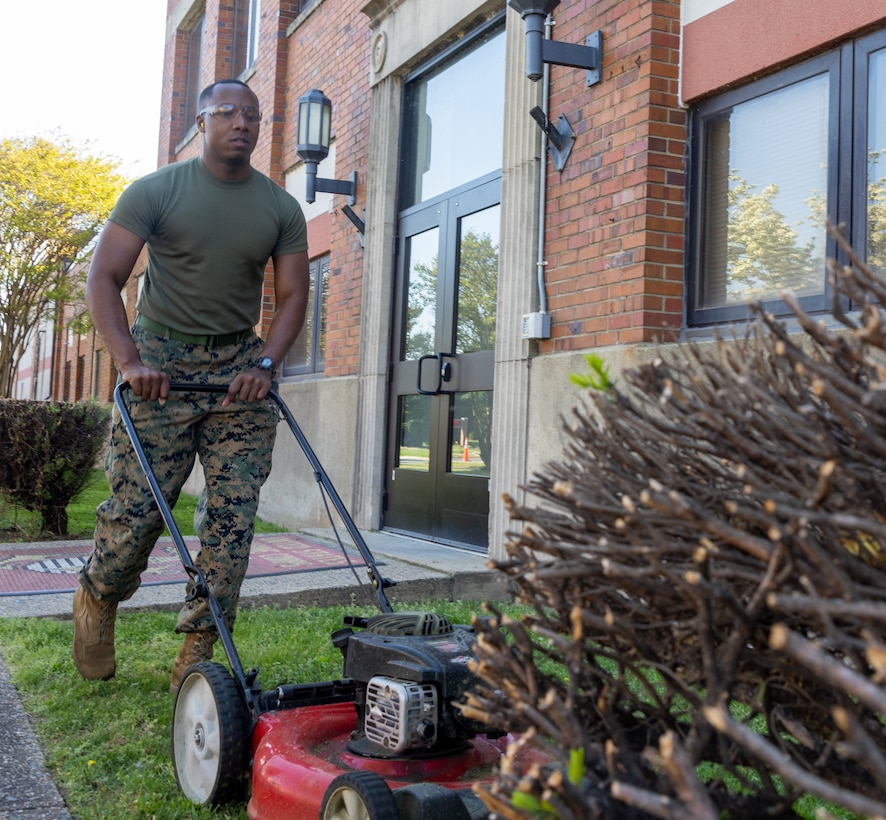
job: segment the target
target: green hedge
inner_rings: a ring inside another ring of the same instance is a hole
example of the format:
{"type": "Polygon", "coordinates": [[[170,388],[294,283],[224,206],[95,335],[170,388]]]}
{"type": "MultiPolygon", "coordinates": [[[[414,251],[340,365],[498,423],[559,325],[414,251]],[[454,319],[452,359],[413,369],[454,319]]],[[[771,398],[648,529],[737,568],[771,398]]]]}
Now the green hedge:
{"type": "Polygon", "coordinates": [[[44,530],[60,536],[67,533],[67,505],[85,486],[99,451],[104,446],[108,430],[110,414],[107,408],[91,403],[53,403],[0,399],[0,492],[14,503],[41,516],[44,530]]]}

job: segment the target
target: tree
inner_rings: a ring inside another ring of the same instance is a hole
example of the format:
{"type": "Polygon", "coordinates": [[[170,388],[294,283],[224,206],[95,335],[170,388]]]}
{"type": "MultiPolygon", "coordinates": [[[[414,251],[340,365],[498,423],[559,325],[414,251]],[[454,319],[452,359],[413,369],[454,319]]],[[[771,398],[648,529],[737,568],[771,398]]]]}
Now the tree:
{"type": "Polygon", "coordinates": [[[56,303],[74,298],[83,283],[67,273],[70,263],[88,258],[89,247],[127,182],[117,171],[118,164],[110,160],[82,154],[66,139],[56,142],[40,137],[0,139],[0,305],[0,397],[11,397],[19,364],[34,329],[50,316],[56,303]]]}
{"type": "MultiPolygon", "coordinates": [[[[478,234],[472,230],[466,233],[461,243],[458,267],[458,304],[456,352],[465,353],[494,349],[499,251],[488,233],[478,234]]],[[[429,263],[416,263],[411,272],[407,311],[407,334],[410,344],[410,352],[415,356],[432,353],[434,349],[434,332],[431,324],[436,321],[437,302],[438,260],[435,256],[429,263]]]]}
{"type": "Polygon", "coordinates": [[[773,202],[779,191],[777,184],[769,184],[759,193],[754,191],[755,186],[733,174],[728,195],[729,212],[728,259],[730,290],[743,299],[756,299],[777,294],[781,289],[788,288],[800,290],[820,280],[820,263],[813,258],[814,240],[801,246],[797,231],[789,225],[784,215],[775,208],[773,202]]]}
{"type": "MultiPolygon", "coordinates": [[[[499,250],[488,233],[479,234],[470,229],[462,238],[458,266],[458,309],[455,353],[462,354],[494,349],[495,336],[499,250]]],[[[410,280],[407,313],[407,333],[411,353],[414,357],[433,353],[435,342],[430,320],[436,321],[437,301],[438,257],[434,257],[429,263],[419,263],[414,266],[410,280]]],[[[483,464],[489,465],[491,457],[491,434],[492,394],[486,390],[460,394],[460,409],[470,421],[469,426],[470,434],[477,442],[483,464]]]]}
{"type": "Polygon", "coordinates": [[[499,249],[488,233],[478,234],[470,230],[463,238],[460,251],[459,279],[458,352],[463,353],[494,349],[497,299],[497,284],[499,261],[499,249]]]}
{"type": "Polygon", "coordinates": [[[867,225],[867,264],[881,274],[886,273],[886,177],[880,175],[880,163],[884,155],[884,150],[869,151],[868,166],[867,225]]]}

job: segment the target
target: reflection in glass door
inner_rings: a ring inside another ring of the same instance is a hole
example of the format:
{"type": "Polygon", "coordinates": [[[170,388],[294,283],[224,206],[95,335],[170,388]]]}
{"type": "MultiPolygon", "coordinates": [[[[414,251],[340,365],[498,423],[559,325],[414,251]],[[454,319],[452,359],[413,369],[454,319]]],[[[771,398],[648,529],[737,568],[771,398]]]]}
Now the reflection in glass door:
{"type": "Polygon", "coordinates": [[[403,144],[399,191],[396,287],[391,362],[384,526],[447,542],[487,549],[491,439],[504,109],[505,40],[503,11],[485,26],[464,37],[456,47],[439,55],[405,82],[403,144]]]}
{"type": "Polygon", "coordinates": [[[483,206],[499,197],[500,181],[497,177],[476,188],[413,214],[405,223],[418,231],[402,240],[402,285],[397,313],[400,354],[392,369],[393,400],[391,469],[388,478],[385,526],[425,535],[434,539],[486,548],[493,397],[492,389],[499,248],[499,205],[483,206]],[[425,229],[422,222],[439,219],[441,224],[425,229]]]}

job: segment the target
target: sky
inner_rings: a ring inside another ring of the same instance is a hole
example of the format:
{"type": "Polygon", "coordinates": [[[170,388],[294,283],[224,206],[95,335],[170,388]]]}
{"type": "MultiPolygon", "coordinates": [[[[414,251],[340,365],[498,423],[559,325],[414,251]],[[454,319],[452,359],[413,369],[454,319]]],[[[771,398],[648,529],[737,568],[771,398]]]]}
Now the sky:
{"type": "Polygon", "coordinates": [[[0,76],[4,76],[4,99],[0,115],[0,138],[63,135],[84,153],[118,160],[121,174],[134,178],[156,170],[167,0],[18,0],[4,3],[0,15],[0,76]]]}

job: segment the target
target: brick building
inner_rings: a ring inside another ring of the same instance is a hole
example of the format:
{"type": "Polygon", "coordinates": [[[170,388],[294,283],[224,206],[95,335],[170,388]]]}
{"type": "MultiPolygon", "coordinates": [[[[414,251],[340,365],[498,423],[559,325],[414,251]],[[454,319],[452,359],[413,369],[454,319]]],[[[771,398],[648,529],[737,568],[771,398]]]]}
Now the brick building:
{"type": "MultiPolygon", "coordinates": [[[[886,109],[876,91],[886,80],[886,10],[880,0],[838,4],[811,0],[561,0],[545,29],[556,42],[582,45],[599,30],[602,47],[597,81],[585,69],[550,62],[537,82],[526,79],[526,28],[520,14],[501,0],[169,0],[159,155],[161,164],[195,156],[202,146],[194,125],[197,92],[217,77],[240,76],[257,92],[265,114],[254,163],[300,199],[308,217],[314,305],[310,325],[283,367],[280,390],[361,527],[390,529],[499,554],[508,523],[500,494],[516,494],[533,469],[559,452],[561,419],[578,398],[568,374],[586,369],[583,355],[595,351],[616,371],[655,354],[658,344],[711,336],[719,326],[747,319],[747,298],[761,298],[778,313],[780,288],[798,289],[809,310],[825,312],[829,303],[824,258],[836,253],[820,221],[826,213],[845,223],[857,249],[879,266],[883,245],[880,156],[886,147],[886,109]],[[306,204],[304,165],[295,151],[298,99],[310,89],[321,89],[333,103],[331,152],[319,167],[320,178],[344,180],[356,172],[355,216],[366,221],[362,234],[346,213],[347,195],[323,194],[306,204]],[[547,152],[531,109],[541,106],[551,126],[575,132],[571,151],[547,152]]],[[[295,528],[322,522],[322,507],[301,455],[281,432],[271,478],[262,496],[262,514],[295,528]]],[[[98,365],[96,395],[105,397],[112,370],[85,346],[83,369],[98,365]]],[[[274,307],[269,290],[263,328],[274,307]]],[[[137,275],[128,287],[134,307],[137,275]]]]}

